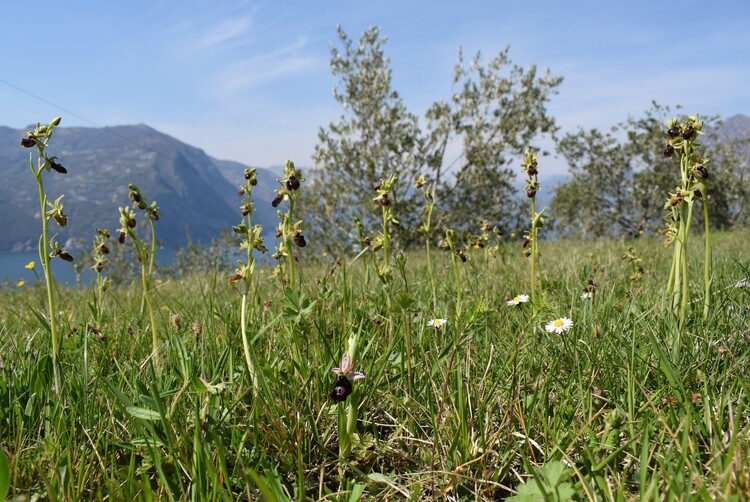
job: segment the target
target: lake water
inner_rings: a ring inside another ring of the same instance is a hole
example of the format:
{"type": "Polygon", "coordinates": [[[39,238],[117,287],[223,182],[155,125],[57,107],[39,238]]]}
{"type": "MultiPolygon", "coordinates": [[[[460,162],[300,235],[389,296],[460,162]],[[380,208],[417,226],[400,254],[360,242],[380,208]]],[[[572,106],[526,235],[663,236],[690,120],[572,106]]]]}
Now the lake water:
{"type": "MultiPolygon", "coordinates": [[[[43,272],[39,256],[35,250],[25,252],[0,252],[0,286],[15,285],[19,280],[23,280],[27,285],[37,281],[44,282],[43,272]],[[35,262],[36,276],[33,270],[24,268],[31,260],[35,262]]],[[[51,259],[52,271],[57,281],[62,284],[71,285],[76,284],[76,275],[72,264],[59,259],[51,259]]],[[[156,265],[167,265],[172,263],[175,253],[174,249],[162,249],[157,251],[156,265]]],[[[81,284],[90,284],[96,277],[95,272],[89,268],[85,268],[81,275],[81,284]]],[[[77,256],[74,251],[73,256],[77,256]]]]}

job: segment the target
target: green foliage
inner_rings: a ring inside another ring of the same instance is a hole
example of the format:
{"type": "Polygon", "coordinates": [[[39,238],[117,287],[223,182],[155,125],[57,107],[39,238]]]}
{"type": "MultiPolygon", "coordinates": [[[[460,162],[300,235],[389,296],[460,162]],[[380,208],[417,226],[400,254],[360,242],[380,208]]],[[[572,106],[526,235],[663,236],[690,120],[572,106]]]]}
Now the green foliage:
{"type": "Polygon", "coordinates": [[[339,27],[339,38],[342,50],[331,48],[332,74],[340,80],[333,95],[346,111],[340,120],[320,130],[309,191],[304,204],[306,217],[321,234],[321,240],[330,246],[357,241],[348,231],[355,216],[368,231],[376,225],[377,215],[371,193],[378,180],[398,172],[399,183],[394,185],[391,200],[401,224],[395,237],[404,245],[419,242],[418,228],[422,220],[423,197],[410,187],[423,175],[426,183],[433,184],[437,204],[434,224],[438,227],[451,227],[463,233],[487,220],[507,231],[513,221],[513,206],[506,203],[512,196],[511,182],[514,174],[507,166],[538,134],[555,132],[556,127],[545,106],[563,79],[548,74],[539,76],[535,65],[525,69],[511,64],[507,48],[486,64],[478,53],[467,65],[460,54],[452,84],[457,90],[450,99],[435,102],[427,111],[423,130],[417,117],[408,111],[400,96],[391,86],[391,70],[383,48],[386,40],[375,27],[366,31],[356,45],[339,27]],[[462,144],[462,152],[458,159],[445,159],[449,145],[462,144]]]}
{"type": "Polygon", "coordinates": [[[508,501],[517,502],[561,502],[573,500],[573,498],[576,493],[568,479],[570,478],[572,471],[559,461],[552,461],[539,468],[533,478],[526,481],[518,487],[517,494],[507,499],[508,501]]]}

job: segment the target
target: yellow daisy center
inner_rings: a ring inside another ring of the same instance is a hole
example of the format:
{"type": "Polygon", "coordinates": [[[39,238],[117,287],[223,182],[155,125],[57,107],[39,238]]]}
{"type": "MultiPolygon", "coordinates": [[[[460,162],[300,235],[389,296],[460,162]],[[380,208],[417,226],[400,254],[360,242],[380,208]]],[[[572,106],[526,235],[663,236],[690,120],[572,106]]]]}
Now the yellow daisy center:
{"type": "Polygon", "coordinates": [[[553,324],[555,327],[562,327],[564,323],[565,322],[561,319],[558,319],[554,321],[553,324]]]}
{"type": "Polygon", "coordinates": [[[513,298],[513,301],[516,302],[520,302],[520,296],[517,296],[513,298]]]}

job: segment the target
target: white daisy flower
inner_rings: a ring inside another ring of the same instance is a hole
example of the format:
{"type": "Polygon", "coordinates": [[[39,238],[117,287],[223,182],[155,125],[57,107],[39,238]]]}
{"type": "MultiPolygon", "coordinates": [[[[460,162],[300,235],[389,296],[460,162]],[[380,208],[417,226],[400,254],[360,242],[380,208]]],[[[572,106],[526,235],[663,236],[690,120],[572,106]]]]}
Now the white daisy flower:
{"type": "Polygon", "coordinates": [[[593,293],[589,291],[587,291],[583,293],[580,298],[582,299],[582,300],[593,299],[593,293]]]}
{"type": "Polygon", "coordinates": [[[736,284],[734,287],[738,289],[740,289],[747,288],[750,284],[747,279],[743,279],[736,283],[736,284]]]}
{"type": "Polygon", "coordinates": [[[571,329],[573,326],[573,322],[570,318],[563,317],[549,322],[545,327],[546,331],[551,333],[554,332],[560,334],[571,329]]]}
{"type": "Polygon", "coordinates": [[[517,305],[521,303],[525,303],[529,301],[529,296],[524,294],[520,294],[511,299],[506,302],[507,305],[512,306],[517,305]]]}
{"type": "Polygon", "coordinates": [[[436,329],[439,329],[447,323],[447,319],[441,319],[437,318],[439,319],[432,319],[427,322],[427,325],[436,329]]]}

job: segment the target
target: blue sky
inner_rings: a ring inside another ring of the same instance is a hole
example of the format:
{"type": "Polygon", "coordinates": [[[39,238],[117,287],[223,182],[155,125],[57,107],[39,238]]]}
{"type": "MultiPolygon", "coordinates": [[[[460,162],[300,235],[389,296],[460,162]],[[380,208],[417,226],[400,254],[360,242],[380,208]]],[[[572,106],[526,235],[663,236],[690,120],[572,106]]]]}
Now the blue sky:
{"type": "MultiPolygon", "coordinates": [[[[288,158],[309,166],[319,127],[337,119],[341,111],[331,94],[335,81],[329,71],[329,45],[336,42],[337,23],[355,40],[370,25],[378,25],[389,40],[385,47],[393,69],[393,85],[411,111],[420,115],[433,101],[450,97],[452,71],[460,46],[468,57],[481,50],[487,59],[508,45],[512,62],[524,66],[534,65],[566,78],[548,108],[565,131],[594,127],[607,128],[631,116],[640,116],[653,100],[666,105],[682,104],[687,113],[718,114],[726,118],[737,113],[750,114],[750,2],[743,0],[706,2],[692,1],[489,1],[265,1],[185,1],[69,2],[43,1],[35,2],[3,2],[0,7],[0,124],[18,128],[62,114],[66,126],[100,126],[144,123],[204,150],[213,156],[259,166],[281,164],[288,158]]],[[[563,161],[552,161],[552,172],[565,171],[563,161]]]]}

